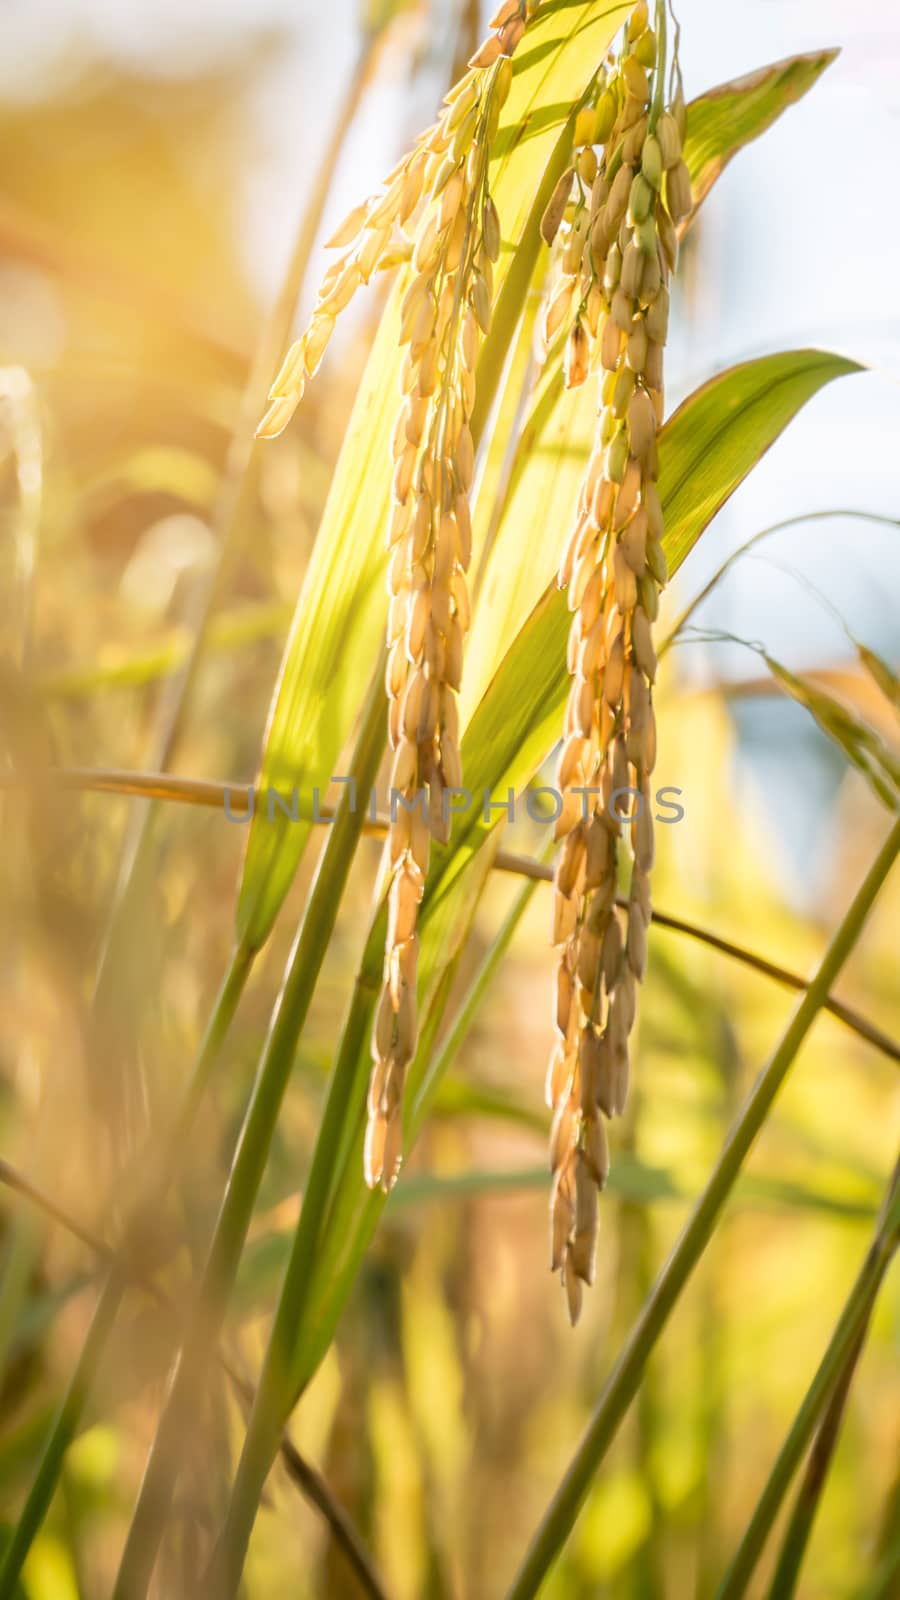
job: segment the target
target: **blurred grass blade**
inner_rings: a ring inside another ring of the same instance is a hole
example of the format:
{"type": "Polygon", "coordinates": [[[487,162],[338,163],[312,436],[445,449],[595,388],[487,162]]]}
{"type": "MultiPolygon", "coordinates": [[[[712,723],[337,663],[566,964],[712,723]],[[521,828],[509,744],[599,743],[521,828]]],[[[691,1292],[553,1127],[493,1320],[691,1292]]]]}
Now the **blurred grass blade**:
{"type": "Polygon", "coordinates": [[[857,639],[853,639],[860,662],[885,696],[896,709],[900,709],[900,679],[889,664],[876,652],[857,639]]]}
{"type": "Polygon", "coordinates": [[[810,985],[766,1067],[759,1076],[733,1126],[706,1187],[665,1264],[604,1387],[597,1408],[545,1514],[506,1600],[532,1600],[571,1532],[593,1479],[639,1386],[648,1361],[717,1224],[747,1156],[796,1057],[834,981],[855,946],[866,918],[900,851],[900,822],[895,823],[833,938],[810,985]]]}
{"type": "MultiPolygon", "coordinates": [[[[202,1383],[205,1366],[221,1331],[280,1108],[294,1061],[296,1046],[328,947],[361,832],[364,808],[357,805],[353,789],[345,789],[328,836],[298,932],[292,947],[201,1276],[187,1319],[183,1341],[175,1362],[126,1541],[114,1590],[114,1600],[134,1600],[145,1594],[152,1577],[158,1546],[177,1485],[180,1441],[202,1383]]],[[[375,778],[384,738],[380,672],[371,684],[350,771],[359,793],[367,794],[375,778]]]]}
{"type": "MultiPolygon", "coordinates": [[[[95,661],[51,671],[38,677],[36,687],[43,699],[76,699],[118,689],[140,688],[160,678],[176,673],[185,664],[191,649],[191,634],[183,625],[168,630],[143,646],[105,645],[95,661]]],[[[224,652],[235,651],[260,641],[282,638],[286,633],[291,619],[291,607],[282,601],[244,604],[221,613],[210,622],[206,648],[224,652]]]]}
{"type": "Polygon", "coordinates": [[[788,58],[711,89],[688,104],[688,133],[684,154],[690,173],[693,205],[697,208],[728,163],[739,150],[762,134],[789,106],[802,98],[840,53],[838,49],[827,49],[788,58]]]}
{"type": "Polygon", "coordinates": [[[808,711],[822,730],[842,751],[848,760],[866,779],[880,800],[892,811],[900,810],[900,764],[884,741],[852,710],[825,690],[790,671],[763,650],[762,656],[776,681],[788,696],[808,711]]]}
{"type": "MultiPolygon", "coordinates": [[[[107,1347],[131,1273],[125,1249],[120,1258],[113,1259],[99,1293],[88,1332],[58,1411],[54,1416],[31,1487],[0,1565],[0,1600],[10,1600],[28,1553],[47,1513],[62,1473],[66,1452],[78,1428],[107,1347]]],[[[160,1156],[159,1168],[149,1163],[147,1180],[131,1218],[140,1228],[143,1211],[157,1207],[159,1193],[164,1192],[181,1163],[198,1108],[249,976],[252,959],[242,950],[236,949],[221,987],[191,1074],[184,1089],[176,1120],[160,1156]]]]}
{"type": "MultiPolygon", "coordinates": [[[[260,783],[283,791],[302,781],[305,790],[326,789],[360,704],[360,686],[369,683],[380,649],[384,623],[383,546],[391,483],[390,439],[395,419],[402,351],[397,345],[401,280],[382,319],[347,432],[292,627],[267,728],[260,783]]],[[[563,157],[558,151],[567,137],[572,105],[584,91],[629,6],[593,2],[554,7],[535,18],[529,29],[529,46],[515,57],[513,86],[505,106],[491,174],[491,188],[503,228],[503,249],[494,271],[495,314],[478,366],[478,408],[472,422],[475,440],[504,368],[509,340],[518,324],[536,258],[548,170],[563,157]]],[[[251,827],[238,907],[238,933],[255,947],[264,941],[290,884],[310,831],[305,825],[257,818],[251,827]]]]}
{"type": "Polygon", "coordinates": [[[0,540],[0,592],[3,598],[0,610],[0,649],[25,672],[29,667],[34,599],[34,588],[43,516],[44,488],[44,444],[41,411],[33,381],[24,367],[13,365],[0,368],[0,451],[5,455],[8,448],[14,462],[15,498],[11,539],[0,540]]]}
{"type": "MultiPolygon", "coordinates": [[[[735,1556],[718,1589],[717,1600],[738,1600],[745,1595],[766,1541],[794,1475],[846,1363],[864,1337],[877,1296],[900,1241],[900,1165],[896,1168],[871,1244],[821,1362],[774,1465],[735,1556]]],[[[783,1598],[792,1592],[793,1585],[772,1590],[783,1598]]]]}
{"type": "Polygon", "coordinates": [[[129,497],[164,495],[205,512],[213,505],[219,484],[219,472],[214,463],[197,451],[174,445],[147,445],[111,458],[82,482],[81,490],[92,516],[108,514],[129,497]]]}

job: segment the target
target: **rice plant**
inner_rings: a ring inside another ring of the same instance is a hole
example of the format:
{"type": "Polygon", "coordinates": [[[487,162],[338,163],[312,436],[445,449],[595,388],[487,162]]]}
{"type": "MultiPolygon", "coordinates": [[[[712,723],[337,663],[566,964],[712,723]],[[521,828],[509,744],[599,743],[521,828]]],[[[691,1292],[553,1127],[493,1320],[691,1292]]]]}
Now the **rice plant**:
{"type": "MultiPolygon", "coordinates": [[[[714,624],[722,587],[772,539],[839,517],[868,533],[897,519],[869,505],[786,514],[722,558],[722,509],[807,404],[866,363],[809,346],[754,354],[665,399],[680,318],[699,283],[717,178],[833,65],[834,49],[782,59],[692,97],[684,89],[700,27],[665,1],[505,0],[477,38],[478,8],[463,7],[464,66],[426,129],[335,227],[330,202],[367,85],[407,48],[407,7],[366,8],[363,48],[277,295],[229,397],[226,449],[211,476],[195,445],[136,454],[127,471],[156,494],[171,480],[179,510],[130,581],[153,588],[168,530],[179,556],[198,522],[214,536],[176,632],[82,670],[47,653],[40,574],[79,498],[56,458],[51,404],[20,361],[0,385],[10,475],[3,785],[14,945],[8,966],[3,1238],[0,1597],[316,1595],[827,1595],[834,1560],[860,1596],[888,1596],[900,1570],[888,1422],[853,1419],[871,1341],[883,1385],[892,1260],[900,1241],[889,885],[900,842],[896,669],[836,611],[854,657],[850,684],[782,662],[777,645],[714,624]],[[746,814],[726,774],[735,685],[698,693],[684,664],[698,642],[760,665],[742,692],[789,711],[847,784],[867,853],[847,823],[839,895],[820,917],[799,913],[762,851],[746,852],[746,814]],[[778,1295],[766,1330],[764,1251],[740,1235],[748,1215],[773,1253],[841,1250],[846,1273],[801,1268],[815,1343],[780,1379],[778,1295]],[[201,713],[217,662],[238,780],[177,771],[182,744],[204,764],[223,742],[201,713]],[[754,1298],[776,1389],[759,1388],[736,1303],[754,1298]],[[274,594],[278,550],[299,593],[285,638],[283,603],[231,606],[236,594],[274,594]],[[290,338],[325,219],[327,262],[302,334],[290,338]],[[298,549],[298,462],[318,472],[308,548],[298,549]],[[726,913],[728,888],[772,938],[765,950],[726,913]],[[716,796],[682,858],[675,826],[716,796]],[[800,1056],[822,1031],[820,1098],[800,1056]],[[851,1002],[840,979],[863,942],[866,966],[851,1002]],[[104,740],[134,761],[87,764],[104,740]]],[[[114,480],[110,502],[124,526],[131,493],[114,480]]],[[[796,587],[821,602],[814,561],[796,587]]]]}

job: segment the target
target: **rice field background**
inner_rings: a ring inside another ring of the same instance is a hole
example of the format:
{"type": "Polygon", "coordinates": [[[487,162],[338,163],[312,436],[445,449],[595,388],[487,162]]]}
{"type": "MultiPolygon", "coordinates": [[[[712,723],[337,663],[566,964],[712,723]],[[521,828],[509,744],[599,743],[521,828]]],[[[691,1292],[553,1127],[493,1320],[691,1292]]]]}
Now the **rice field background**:
{"type": "Polygon", "coordinates": [[[490,177],[500,216],[499,284],[536,244],[513,316],[496,298],[473,487],[472,619],[460,698],[463,780],[520,793],[517,817],[488,839],[459,822],[446,857],[436,848],[423,910],[418,1049],[408,1073],[404,1168],[387,1201],[367,1195],[362,1159],[371,1018],[381,980],[384,830],[310,818],[340,805],[350,767],[386,793],[382,502],[391,474],[372,442],[397,355],[387,272],[357,292],[285,432],[253,441],[276,369],[313,312],[328,237],[412,145],[488,30],[489,10],[462,3],[156,5],[60,0],[0,14],[0,927],[0,1594],[47,1600],[244,1596],[669,1600],[718,1595],[887,1598],[900,1580],[900,1443],[896,1183],[898,1114],[897,637],[899,329],[891,297],[900,241],[888,180],[900,108],[900,30],[889,3],[765,6],[682,0],[678,49],[688,109],[713,86],[780,63],[691,157],[694,204],[672,285],[665,405],[660,474],[673,579],[660,598],[654,789],[676,790],[682,818],[657,827],[648,964],[633,1026],[628,1110],[609,1123],[610,1176],[600,1202],[595,1280],[574,1330],[549,1260],[546,1068],[553,1047],[552,830],[545,815],[566,691],[554,685],[544,589],[557,572],[591,445],[568,392],[535,424],[531,334],[551,253],[536,238],[557,139],[630,8],[569,3],[541,6],[515,51],[509,118],[531,93],[512,180],[490,177]],[[725,1142],[762,1069],[784,1081],[738,1174],[725,1142]],[[266,746],[263,780],[303,800],[303,821],[242,815],[266,746]],[[837,1326],[840,1358],[801,1410],[837,1326]],[[699,387],[725,372],[707,414],[689,409],[699,387]]]}

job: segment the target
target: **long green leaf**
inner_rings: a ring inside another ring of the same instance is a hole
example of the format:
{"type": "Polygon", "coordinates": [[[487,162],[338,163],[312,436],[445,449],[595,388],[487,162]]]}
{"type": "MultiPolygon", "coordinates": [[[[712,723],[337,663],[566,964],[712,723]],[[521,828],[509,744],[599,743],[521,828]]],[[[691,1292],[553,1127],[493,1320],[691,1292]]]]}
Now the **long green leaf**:
{"type": "MultiPolygon", "coordinates": [[[[400,282],[381,323],[356,402],[293,623],[267,728],[260,784],[284,791],[301,782],[306,792],[327,787],[378,658],[383,624],[383,535],[389,503],[391,474],[390,439],[396,412],[401,352],[397,346],[400,282]]],[[[530,25],[528,40],[514,60],[513,86],[505,107],[491,172],[491,186],[503,228],[503,249],[495,271],[496,313],[478,369],[479,409],[472,421],[474,433],[497,384],[506,357],[506,340],[518,323],[537,253],[537,224],[558,164],[573,105],[585,90],[629,6],[594,2],[549,6],[530,25]]],[[[309,825],[258,815],[251,827],[238,907],[238,935],[253,948],[265,941],[290,883],[309,834],[309,825]]]]}
{"type": "Polygon", "coordinates": [[[684,154],[690,173],[694,208],[699,205],[725,167],[738,151],[761,135],[788,107],[802,98],[839,54],[838,49],[827,49],[788,58],[716,87],[691,102],[688,108],[688,134],[684,154]]]}
{"type": "Polygon", "coordinates": [[[883,739],[848,706],[814,683],[793,673],[764,651],[761,655],[773,676],[786,695],[807,710],[829,739],[838,745],[848,760],[866,779],[880,800],[892,811],[900,810],[900,763],[883,739]]]}
{"type": "MultiPolygon", "coordinates": [[[[812,349],[764,356],[726,370],[695,391],[672,416],[660,434],[660,491],[665,517],[664,543],[670,574],[678,569],[709,522],[806,401],[834,378],[861,370],[856,362],[812,349]]],[[[557,739],[568,688],[566,649],[569,618],[565,596],[550,584],[502,660],[467,728],[462,746],[467,785],[472,791],[518,789],[532,776],[557,739]]],[[[479,825],[470,814],[467,828],[479,825]]]]}

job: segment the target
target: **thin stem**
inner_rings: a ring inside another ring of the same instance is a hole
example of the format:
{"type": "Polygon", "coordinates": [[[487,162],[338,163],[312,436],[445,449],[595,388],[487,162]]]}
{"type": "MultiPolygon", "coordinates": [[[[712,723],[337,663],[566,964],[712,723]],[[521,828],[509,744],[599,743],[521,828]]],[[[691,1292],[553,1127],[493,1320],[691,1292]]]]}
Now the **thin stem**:
{"type": "MultiPolygon", "coordinates": [[[[346,791],[339,805],[289,960],[186,1333],[173,1370],[124,1549],[114,1592],[114,1600],[137,1600],[147,1592],[178,1474],[178,1447],[202,1386],[208,1355],[220,1333],[282,1101],[292,1069],[298,1035],[304,1023],[335,922],[361,830],[362,816],[346,791]]],[[[375,778],[384,744],[383,688],[377,673],[366,704],[357,747],[350,769],[359,791],[367,793],[375,778]]]]}
{"type": "Polygon", "coordinates": [[[667,637],[661,644],[658,651],[659,658],[670,649],[692,616],[712,592],[735,561],[760,542],[783,530],[805,523],[840,518],[856,519],[893,527],[900,525],[900,520],[885,515],[852,509],[827,509],[797,515],[776,522],[758,531],[727,557],[673,625],[667,637]]]}
{"type": "Polygon", "coordinates": [[[535,1595],[571,1531],[592,1480],[640,1384],[645,1367],[715,1227],[754,1142],[810,1028],[826,1000],[831,985],[853,949],[868,914],[900,851],[900,820],[893,827],[830,944],[811,983],[770,1060],[757,1079],[727,1139],[715,1169],[660,1274],[602,1392],[596,1410],[548,1508],[510,1590],[507,1600],[525,1600],[535,1595]]]}
{"type": "MultiPolygon", "coordinates": [[[[361,1588],[373,1600],[387,1600],[386,1592],[369,1553],[352,1521],[342,1506],[334,1498],[324,1477],[297,1449],[287,1433],[282,1431],[278,1444],[279,1454],[286,1471],[305,1499],[321,1513],[358,1580],[361,1588]]],[[[255,1402],[255,1388],[246,1380],[223,1358],[223,1363],[247,1415],[255,1402]]]]}
{"type": "MultiPolygon", "coordinates": [[[[745,1594],[784,1497],[829,1398],[835,1393],[842,1371],[857,1346],[861,1345],[877,1295],[900,1239],[900,1167],[899,1161],[871,1244],[821,1362],[777,1458],[733,1560],[717,1591],[716,1600],[737,1600],[745,1594]]],[[[784,1570],[785,1587],[773,1587],[772,1594],[784,1597],[792,1592],[791,1562],[800,1563],[805,1537],[797,1550],[788,1548],[784,1570]]]]}
{"type": "MultiPolygon", "coordinates": [[[[492,941],[460,1004],[442,1044],[419,1089],[417,1104],[430,1095],[432,1085],[440,1082],[461,1048],[501,961],[526,910],[538,881],[537,875],[529,875],[529,879],[510,909],[496,936],[492,941]]],[[[546,854],[552,854],[556,849],[552,839],[546,848],[546,854]]],[[[496,867],[501,852],[498,851],[494,861],[496,867]]]]}
{"type": "Polygon", "coordinates": [[[656,61],[654,91],[649,117],[649,132],[654,133],[664,107],[665,87],[665,73],[667,42],[667,0],[656,0],[655,15],[655,27],[657,38],[657,57],[656,61]]]}
{"type": "Polygon", "coordinates": [[[835,1449],[852,1383],[864,1346],[869,1320],[868,1315],[860,1332],[852,1343],[816,1435],[809,1457],[805,1474],[783,1540],[769,1594],[769,1600],[792,1600],[835,1449]]]}
{"type": "Polygon", "coordinates": [[[0,1157],[0,1183],[22,1196],[50,1219],[56,1222],[66,1231],[104,1259],[109,1259],[113,1253],[112,1248],[97,1235],[71,1215],[68,1211],[8,1162],[0,1157]]]}
{"type": "MultiPolygon", "coordinates": [[[[62,1471],[66,1451],[77,1430],[130,1277],[128,1244],[131,1228],[126,1227],[124,1248],[114,1255],[101,1288],[87,1337],[47,1440],[28,1496],[0,1565],[0,1600],[12,1600],[24,1562],[44,1519],[62,1471]]],[[[159,1203],[180,1165],[192,1121],[248,977],[253,958],[240,947],[234,952],[174,1123],[158,1161],[150,1163],[132,1219],[132,1225],[159,1203]]]]}
{"type": "MultiPolygon", "coordinates": [[[[52,769],[52,779],[63,789],[149,796],[169,801],[212,808],[227,808],[231,815],[245,815],[250,807],[250,793],[254,795],[253,804],[261,804],[263,792],[250,786],[155,773],[137,773],[112,769],[52,769]]],[[[655,926],[677,932],[704,944],[800,993],[808,987],[807,979],[687,919],[655,909],[651,915],[655,926]]],[[[830,995],[823,1008],[888,1058],[900,1062],[900,1045],[853,1009],[830,995]]],[[[538,859],[498,849],[493,862],[494,869],[539,881],[552,882],[552,869],[538,859]]],[[[335,813],[325,806],[315,808],[296,792],[297,813],[305,822],[332,823],[335,813]]],[[[368,836],[383,837],[388,830],[388,818],[379,815],[373,820],[368,815],[363,819],[361,831],[368,836]]],[[[26,781],[21,775],[0,773],[0,790],[21,786],[26,781]]],[[[620,899],[619,904],[627,909],[627,901],[620,899]]]]}

